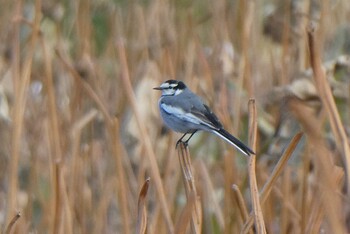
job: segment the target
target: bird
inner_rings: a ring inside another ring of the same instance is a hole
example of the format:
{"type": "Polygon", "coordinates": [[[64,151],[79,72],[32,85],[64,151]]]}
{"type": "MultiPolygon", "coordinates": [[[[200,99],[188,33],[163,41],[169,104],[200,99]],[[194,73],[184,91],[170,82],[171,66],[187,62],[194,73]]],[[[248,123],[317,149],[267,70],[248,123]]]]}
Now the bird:
{"type": "Polygon", "coordinates": [[[162,92],[158,102],[159,111],[165,126],[175,131],[175,132],[184,133],[182,137],[177,141],[176,146],[181,142],[185,143],[186,146],[193,135],[200,130],[213,133],[226,141],[238,149],[242,153],[247,156],[255,153],[247,146],[223,128],[223,126],[216,115],[211,110],[202,100],[202,99],[190,90],[183,81],[175,80],[167,80],[158,87],[152,88],[162,92]],[[185,141],[182,141],[187,134],[191,134],[189,138],[185,141]]]}

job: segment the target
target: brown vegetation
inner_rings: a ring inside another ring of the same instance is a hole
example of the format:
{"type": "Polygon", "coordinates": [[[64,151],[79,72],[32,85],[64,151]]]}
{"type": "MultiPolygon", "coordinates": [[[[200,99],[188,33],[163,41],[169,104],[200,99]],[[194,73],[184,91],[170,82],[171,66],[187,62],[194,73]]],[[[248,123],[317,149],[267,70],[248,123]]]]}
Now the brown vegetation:
{"type": "Polygon", "coordinates": [[[350,58],[350,4],[349,0],[329,1],[224,1],[122,1],[22,1],[1,1],[0,29],[0,222],[3,233],[258,233],[350,233],[350,155],[348,134],[350,129],[350,58]],[[157,107],[158,93],[151,89],[169,78],[182,80],[204,99],[219,117],[226,129],[250,145],[256,153],[248,159],[221,140],[207,133],[197,133],[187,147],[181,143],[175,150],[175,143],[180,135],[163,129],[157,107]]]}

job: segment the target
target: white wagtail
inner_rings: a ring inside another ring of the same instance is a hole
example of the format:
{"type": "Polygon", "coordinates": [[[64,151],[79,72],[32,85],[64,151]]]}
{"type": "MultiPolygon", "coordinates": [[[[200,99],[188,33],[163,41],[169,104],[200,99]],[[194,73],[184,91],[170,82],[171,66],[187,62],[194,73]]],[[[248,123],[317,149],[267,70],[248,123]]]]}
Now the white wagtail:
{"type": "Polygon", "coordinates": [[[177,132],[184,133],[184,135],[178,140],[177,144],[182,141],[182,140],[186,134],[191,134],[189,138],[183,143],[187,144],[190,139],[198,130],[202,130],[214,133],[234,146],[244,154],[248,156],[255,153],[247,146],[224,129],[216,115],[210,110],[208,106],[204,104],[200,97],[193,93],[182,81],[173,80],[169,80],[162,83],[159,87],[153,88],[162,91],[162,95],[159,101],[159,108],[164,124],[169,128],[177,132]]]}

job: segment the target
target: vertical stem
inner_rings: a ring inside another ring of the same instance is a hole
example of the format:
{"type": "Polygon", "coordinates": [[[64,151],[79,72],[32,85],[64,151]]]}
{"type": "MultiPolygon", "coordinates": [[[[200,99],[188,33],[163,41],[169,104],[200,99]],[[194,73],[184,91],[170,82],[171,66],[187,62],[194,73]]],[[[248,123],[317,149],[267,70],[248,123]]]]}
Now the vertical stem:
{"type": "Polygon", "coordinates": [[[110,126],[111,131],[109,132],[111,137],[112,143],[112,151],[116,161],[116,165],[118,177],[118,186],[117,184],[118,192],[118,196],[120,203],[120,207],[122,215],[123,225],[123,233],[127,234],[131,233],[129,223],[130,216],[129,211],[127,206],[128,202],[127,195],[126,181],[125,177],[125,173],[122,160],[123,154],[121,151],[121,141],[119,135],[119,123],[117,119],[116,118],[113,122],[113,126],[110,126]]]}
{"type": "MultiPolygon", "coordinates": [[[[255,167],[256,169],[255,163],[256,165],[256,155],[252,155],[250,156],[249,165],[249,177],[251,196],[252,198],[253,214],[255,222],[255,226],[258,234],[262,233],[262,234],[266,233],[266,230],[259,198],[259,193],[257,185],[255,167]]],[[[257,125],[256,110],[255,101],[256,100],[252,99],[249,102],[250,118],[249,131],[250,141],[252,146],[254,146],[252,148],[255,152],[256,141],[257,125]]]]}
{"type": "Polygon", "coordinates": [[[186,195],[189,203],[190,197],[190,195],[193,195],[194,199],[194,210],[192,213],[191,226],[194,233],[201,233],[202,223],[202,213],[200,204],[196,189],[195,184],[194,176],[192,170],[192,166],[190,158],[190,156],[188,148],[185,144],[181,142],[178,146],[178,154],[181,167],[183,175],[183,180],[185,185],[186,195]]]}
{"type": "MultiPolygon", "coordinates": [[[[29,49],[28,54],[24,62],[23,72],[19,75],[19,44],[14,44],[16,53],[14,61],[13,70],[17,70],[14,75],[18,77],[14,77],[14,79],[19,80],[16,86],[15,91],[16,91],[15,95],[16,99],[14,103],[13,118],[13,126],[11,150],[11,158],[9,167],[9,188],[7,196],[7,223],[10,221],[13,215],[12,211],[16,210],[17,202],[17,196],[18,178],[17,176],[21,141],[21,137],[23,130],[23,121],[24,113],[26,102],[26,96],[30,80],[31,72],[34,50],[35,50],[38,37],[39,27],[41,16],[41,1],[37,0],[35,4],[35,16],[29,45],[29,49]],[[19,79],[20,75],[21,79],[19,79]]],[[[17,11],[21,11],[21,3],[19,0],[17,11]]],[[[19,43],[17,36],[16,37],[19,43]]]]}
{"type": "Polygon", "coordinates": [[[152,143],[151,145],[150,137],[147,132],[145,124],[142,120],[138,109],[136,104],[137,102],[134,92],[131,85],[129,73],[124,46],[120,40],[118,44],[118,49],[119,57],[122,69],[122,74],[121,76],[124,88],[135,115],[136,119],[140,132],[144,147],[145,147],[146,153],[150,162],[150,173],[152,173],[152,178],[151,178],[154,182],[156,187],[165,221],[166,221],[169,233],[173,233],[174,227],[170,214],[166,199],[165,193],[160,175],[159,169],[157,163],[155,154],[152,148],[152,143]]]}

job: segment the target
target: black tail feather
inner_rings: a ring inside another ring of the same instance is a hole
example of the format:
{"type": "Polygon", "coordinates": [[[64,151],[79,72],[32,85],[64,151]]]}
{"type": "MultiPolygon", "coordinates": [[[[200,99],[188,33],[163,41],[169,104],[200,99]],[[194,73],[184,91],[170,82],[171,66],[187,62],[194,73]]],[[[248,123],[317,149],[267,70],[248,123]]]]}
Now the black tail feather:
{"type": "Polygon", "coordinates": [[[222,128],[218,130],[213,130],[214,133],[228,142],[234,146],[244,154],[247,156],[250,156],[251,154],[255,154],[252,150],[238,139],[225,130],[225,129],[222,128]]]}

